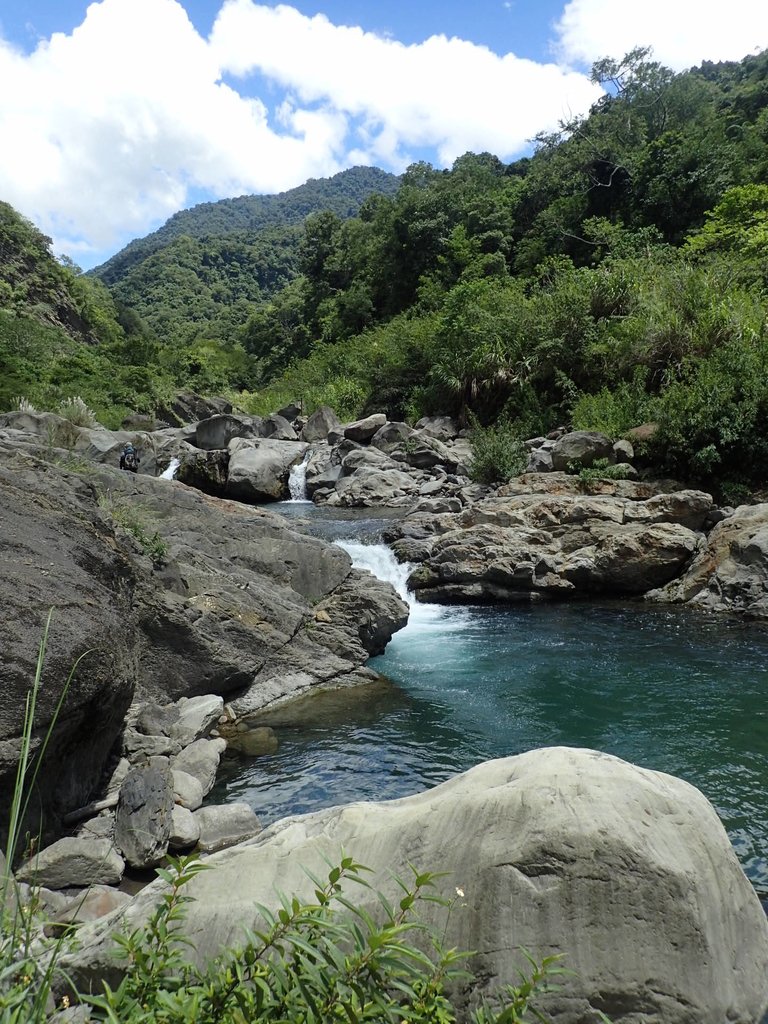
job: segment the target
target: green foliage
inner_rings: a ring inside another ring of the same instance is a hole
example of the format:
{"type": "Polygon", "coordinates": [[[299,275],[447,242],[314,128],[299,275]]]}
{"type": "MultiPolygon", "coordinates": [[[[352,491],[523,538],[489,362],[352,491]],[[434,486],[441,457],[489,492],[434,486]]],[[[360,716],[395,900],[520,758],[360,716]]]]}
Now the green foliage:
{"type": "Polygon", "coordinates": [[[79,395],[62,400],[57,411],[59,416],[76,426],[89,427],[95,426],[96,422],[95,415],[79,395]]]}
{"type": "Polygon", "coordinates": [[[576,460],[568,465],[568,471],[578,475],[580,484],[587,485],[596,480],[620,480],[628,478],[629,472],[626,466],[622,464],[611,465],[606,457],[601,459],[595,459],[591,466],[586,467],[576,460]]]}
{"type": "Polygon", "coordinates": [[[59,972],[58,962],[61,952],[72,945],[71,937],[65,930],[53,938],[44,935],[42,927],[44,922],[37,896],[23,893],[10,872],[18,856],[27,852],[22,847],[31,799],[40,767],[75,673],[88,651],[78,658],[65,682],[50,721],[33,755],[32,751],[39,728],[35,721],[38,697],[40,693],[48,636],[52,614],[53,609],[48,614],[38,653],[35,676],[25,702],[19,757],[9,815],[8,836],[4,860],[0,855],[0,1024],[42,1024],[47,1019],[53,983],[59,972]]]}
{"type": "Polygon", "coordinates": [[[503,423],[488,427],[482,427],[475,422],[470,433],[470,442],[472,450],[471,477],[477,482],[488,484],[505,482],[522,473],[527,462],[527,452],[519,435],[512,425],[503,423]]]}
{"type": "MultiPolygon", "coordinates": [[[[437,934],[420,922],[416,911],[425,900],[451,905],[433,894],[437,875],[414,872],[409,884],[396,878],[402,894],[396,905],[377,893],[381,912],[375,917],[348,897],[343,886],[351,884],[369,890],[368,869],[342,853],[339,865],[331,867],[325,880],[310,874],[316,898],[309,902],[283,896],[277,913],[259,906],[265,928],[246,932],[244,946],[224,954],[217,962],[199,970],[186,956],[186,941],[180,931],[189,898],[182,890],[204,866],[191,857],[173,861],[159,873],[168,886],[147,924],[117,938],[119,958],[129,967],[117,989],[105,985],[103,994],[89,997],[93,1019],[123,1024],[151,1021],[166,1024],[233,1024],[299,1021],[315,1024],[337,1021],[385,1024],[453,1024],[457,1014],[444,988],[448,981],[470,977],[466,969],[467,954],[444,949],[437,934]]],[[[556,957],[547,957],[540,965],[530,958],[530,971],[474,1015],[475,1024],[521,1024],[529,1010],[542,1019],[529,1005],[560,972],[556,957]]]]}
{"type": "Polygon", "coordinates": [[[167,544],[150,522],[150,514],[146,508],[134,501],[117,498],[110,492],[99,495],[98,505],[109,516],[115,524],[130,533],[137,541],[146,555],[157,565],[161,565],[165,562],[168,552],[167,544]]]}

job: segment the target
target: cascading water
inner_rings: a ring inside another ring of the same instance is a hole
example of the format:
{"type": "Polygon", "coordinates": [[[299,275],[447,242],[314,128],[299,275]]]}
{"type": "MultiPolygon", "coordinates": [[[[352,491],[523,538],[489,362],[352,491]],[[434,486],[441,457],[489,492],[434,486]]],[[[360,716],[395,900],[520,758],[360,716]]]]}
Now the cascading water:
{"type": "Polygon", "coordinates": [[[160,474],[159,479],[165,479],[170,480],[174,479],[180,465],[180,460],[177,458],[172,458],[167,468],[160,474]]]}
{"type": "Polygon", "coordinates": [[[296,503],[307,503],[306,478],[307,467],[311,454],[311,449],[307,449],[302,462],[293,466],[290,471],[288,483],[290,497],[290,501],[296,503]]]}

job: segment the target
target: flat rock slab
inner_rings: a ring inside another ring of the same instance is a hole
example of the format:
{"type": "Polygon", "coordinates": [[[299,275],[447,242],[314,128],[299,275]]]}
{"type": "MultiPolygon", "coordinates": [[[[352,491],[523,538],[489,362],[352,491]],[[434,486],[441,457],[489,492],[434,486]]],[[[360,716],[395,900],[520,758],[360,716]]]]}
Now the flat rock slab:
{"type": "Polygon", "coordinates": [[[73,887],[84,887],[96,884],[110,885],[119,883],[123,875],[125,862],[115,849],[113,843],[106,839],[99,839],[66,837],[45,848],[34,858],[22,865],[16,872],[17,880],[31,883],[55,890],[73,887]]]}

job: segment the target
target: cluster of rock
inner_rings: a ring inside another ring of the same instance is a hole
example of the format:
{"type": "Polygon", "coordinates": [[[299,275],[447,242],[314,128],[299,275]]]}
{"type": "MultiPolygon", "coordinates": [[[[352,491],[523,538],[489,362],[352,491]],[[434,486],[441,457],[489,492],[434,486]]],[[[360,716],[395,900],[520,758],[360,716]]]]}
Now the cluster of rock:
{"type": "MultiPolygon", "coordinates": [[[[39,850],[15,870],[14,877],[25,900],[31,896],[47,911],[50,926],[95,920],[129,901],[129,895],[119,888],[127,870],[134,874],[160,865],[168,853],[195,852],[204,855],[232,846],[259,833],[261,826],[252,809],[246,803],[202,804],[214,785],[220,758],[228,743],[221,733],[233,728],[232,713],[219,695],[202,695],[165,705],[139,704],[132,706],[120,744],[120,759],[105,781],[104,797],[65,815],[62,823],[72,833],[39,850]]],[[[252,730],[260,735],[269,730],[262,728],[252,730]]]]}
{"type": "Polygon", "coordinates": [[[49,610],[54,609],[48,630],[44,682],[38,700],[33,752],[40,746],[72,667],[86,651],[75,672],[37,780],[51,828],[65,814],[91,800],[132,703],[149,700],[162,703],[212,693],[226,698],[237,718],[316,688],[355,685],[376,677],[364,665],[407,620],[408,608],[390,585],[352,567],[348,554],[339,547],[293,531],[283,518],[263,509],[213,498],[191,488],[98,464],[84,472],[68,470],[32,452],[0,433],[0,548],[3,552],[0,597],[7,623],[0,666],[0,801],[9,808],[23,726],[25,698],[35,674],[37,655],[49,610]]]}

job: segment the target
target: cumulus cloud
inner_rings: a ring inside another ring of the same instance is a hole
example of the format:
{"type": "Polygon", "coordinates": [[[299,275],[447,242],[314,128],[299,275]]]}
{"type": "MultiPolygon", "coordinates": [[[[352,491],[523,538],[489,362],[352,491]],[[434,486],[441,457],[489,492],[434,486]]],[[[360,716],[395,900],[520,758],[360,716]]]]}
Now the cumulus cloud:
{"type": "Polygon", "coordinates": [[[599,93],[581,74],[507,55],[455,38],[436,36],[414,46],[334,23],[321,15],[311,18],[286,5],[271,7],[246,0],[228,0],[221,8],[209,40],[199,36],[179,0],[103,0],[90,5],[83,23],[70,34],[55,34],[27,55],[0,40],[0,141],[0,194],[53,236],[58,249],[78,256],[113,245],[128,234],[143,234],[185,204],[191,188],[214,197],[288,189],[311,177],[331,174],[354,162],[375,163],[397,171],[426,147],[445,165],[467,150],[490,150],[505,158],[518,154],[535,132],[553,126],[563,116],[584,111],[599,93]]]}
{"type": "Polygon", "coordinates": [[[670,0],[569,0],[557,25],[560,55],[573,62],[591,63],[603,57],[620,57],[636,46],[652,45],[655,59],[678,71],[706,61],[737,60],[768,47],[768,2],[762,0],[670,0]]]}

